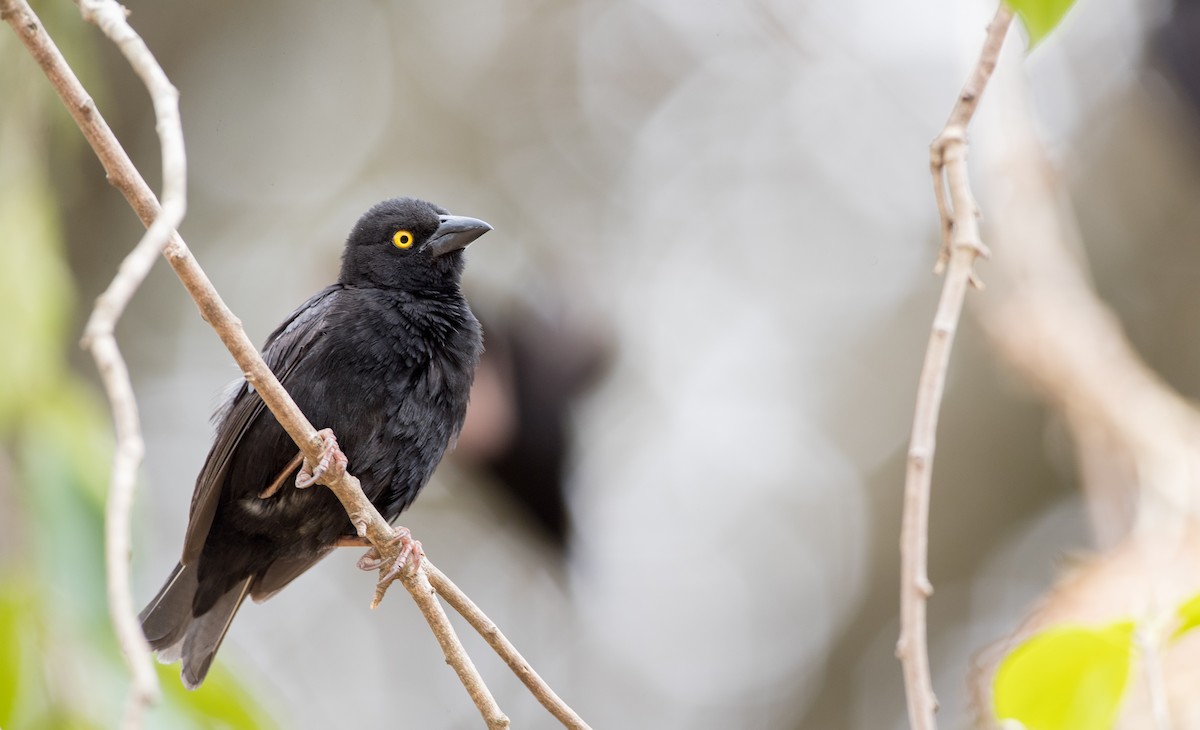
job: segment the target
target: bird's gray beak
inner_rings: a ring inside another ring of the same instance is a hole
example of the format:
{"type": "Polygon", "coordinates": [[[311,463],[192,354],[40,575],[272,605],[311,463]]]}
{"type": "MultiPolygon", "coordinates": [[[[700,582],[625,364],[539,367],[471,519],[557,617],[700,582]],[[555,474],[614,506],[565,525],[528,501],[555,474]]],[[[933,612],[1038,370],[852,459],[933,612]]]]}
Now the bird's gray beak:
{"type": "Polygon", "coordinates": [[[476,239],[488,231],[492,230],[492,226],[481,220],[464,216],[440,215],[441,223],[429,241],[427,246],[435,258],[464,248],[476,239]]]}

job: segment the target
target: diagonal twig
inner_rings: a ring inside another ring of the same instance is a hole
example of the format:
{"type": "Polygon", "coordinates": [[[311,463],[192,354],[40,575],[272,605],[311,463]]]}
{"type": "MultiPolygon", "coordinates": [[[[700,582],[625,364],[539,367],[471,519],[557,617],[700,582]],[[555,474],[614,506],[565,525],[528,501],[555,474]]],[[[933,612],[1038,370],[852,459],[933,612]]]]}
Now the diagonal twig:
{"type": "Polygon", "coordinates": [[[437,599],[437,591],[431,584],[431,572],[437,570],[429,565],[427,559],[422,559],[417,570],[404,570],[409,574],[405,583],[443,650],[447,661],[454,669],[473,700],[482,713],[488,728],[501,729],[509,727],[509,720],[499,709],[483,681],[473,681],[479,675],[474,665],[452,628],[441,604],[437,599]]]}
{"type": "Polygon", "coordinates": [[[590,726],[569,706],[565,703],[528,663],[516,648],[485,613],[439,569],[426,560],[421,563],[428,573],[430,583],[440,596],[448,602],[489,644],[544,707],[569,730],[591,730],[590,726]]]}
{"type": "Polygon", "coordinates": [[[927,572],[929,502],[937,423],[953,341],[968,285],[980,285],[973,272],[974,260],[988,253],[979,234],[977,206],[969,186],[966,161],[966,129],[993,70],[1013,15],[1006,5],[1001,4],[988,28],[981,54],[958,98],[942,131],[931,145],[931,168],[942,236],[942,245],[935,271],[945,273],[945,281],[935,316],[919,381],[916,406],[907,463],[901,539],[901,633],[895,650],[903,669],[910,726],[917,730],[935,729],[937,705],[930,674],[926,630],[926,603],[933,590],[927,572]]]}

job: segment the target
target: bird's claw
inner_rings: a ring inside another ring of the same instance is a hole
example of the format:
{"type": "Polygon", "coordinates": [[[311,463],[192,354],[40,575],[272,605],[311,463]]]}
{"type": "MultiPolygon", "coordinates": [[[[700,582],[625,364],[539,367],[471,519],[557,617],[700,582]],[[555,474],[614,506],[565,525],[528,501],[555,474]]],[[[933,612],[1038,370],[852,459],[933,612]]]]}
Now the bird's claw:
{"type": "MultiPolygon", "coordinates": [[[[388,541],[389,546],[401,545],[401,550],[386,573],[382,575],[377,584],[374,598],[370,608],[376,608],[382,600],[388,588],[406,568],[411,571],[417,571],[424,557],[424,553],[420,542],[412,538],[411,533],[406,527],[396,527],[395,536],[388,541]]],[[[358,567],[363,570],[376,570],[384,566],[387,562],[373,546],[372,548],[358,560],[358,567]]]]}
{"type": "Polygon", "coordinates": [[[306,457],[296,477],[295,486],[299,489],[305,489],[321,481],[336,481],[345,472],[348,462],[347,458],[341,450],[333,431],[327,428],[317,432],[324,444],[323,456],[314,468],[306,457]]]}
{"type": "MultiPolygon", "coordinates": [[[[411,569],[415,570],[420,564],[425,555],[420,542],[412,537],[411,532],[406,528],[398,526],[395,530],[396,535],[387,542],[389,546],[399,545],[401,549],[388,572],[381,577],[381,582],[392,582],[411,561],[411,569]]],[[[371,571],[379,569],[385,564],[386,560],[380,556],[376,549],[373,547],[360,558],[357,564],[360,570],[371,571]]]]}

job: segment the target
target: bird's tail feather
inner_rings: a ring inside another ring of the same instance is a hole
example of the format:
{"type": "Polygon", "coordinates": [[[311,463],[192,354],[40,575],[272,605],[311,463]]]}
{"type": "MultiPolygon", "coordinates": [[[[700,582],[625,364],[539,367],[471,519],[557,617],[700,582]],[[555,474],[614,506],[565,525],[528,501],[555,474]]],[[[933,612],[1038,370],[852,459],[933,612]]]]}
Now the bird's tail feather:
{"type": "Polygon", "coordinates": [[[197,570],[178,563],[161,589],[139,615],[143,631],[152,649],[160,652],[159,661],[172,662],[164,653],[181,641],[192,620],[192,602],[198,587],[197,570]]]}
{"type": "Polygon", "coordinates": [[[183,666],[182,671],[182,679],[187,689],[194,689],[202,683],[237,611],[247,596],[253,577],[250,576],[220,597],[209,611],[193,620],[184,637],[182,649],[183,666]]]}
{"type": "Polygon", "coordinates": [[[238,609],[247,595],[252,579],[248,577],[221,596],[209,610],[200,616],[193,616],[193,601],[199,587],[196,567],[177,565],[160,591],[139,615],[143,631],[152,649],[158,652],[159,661],[168,664],[183,658],[182,679],[187,689],[194,689],[202,683],[238,609]]]}

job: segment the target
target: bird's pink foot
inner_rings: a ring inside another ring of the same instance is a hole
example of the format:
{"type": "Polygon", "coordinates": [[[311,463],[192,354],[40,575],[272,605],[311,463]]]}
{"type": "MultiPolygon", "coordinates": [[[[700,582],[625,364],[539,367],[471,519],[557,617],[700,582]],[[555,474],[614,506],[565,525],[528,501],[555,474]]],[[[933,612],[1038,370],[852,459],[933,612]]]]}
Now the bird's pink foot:
{"type": "Polygon", "coordinates": [[[305,489],[323,480],[335,480],[345,473],[348,462],[347,458],[342,451],[332,430],[327,428],[317,432],[324,444],[323,455],[314,469],[306,458],[295,480],[296,488],[305,489]]]}
{"type": "MultiPolygon", "coordinates": [[[[396,527],[394,537],[389,541],[389,545],[401,547],[400,553],[393,562],[387,573],[382,576],[381,582],[389,582],[395,579],[410,562],[413,570],[417,569],[425,555],[420,542],[412,537],[411,532],[405,527],[396,527]]],[[[373,546],[369,551],[360,558],[357,564],[359,568],[365,571],[370,571],[380,569],[386,561],[380,556],[373,546]]]]}
{"type": "Polygon", "coordinates": [[[287,481],[288,477],[300,467],[303,465],[303,454],[297,453],[295,457],[288,463],[268,487],[261,491],[258,495],[260,499],[266,499],[272,497],[287,481]]]}

